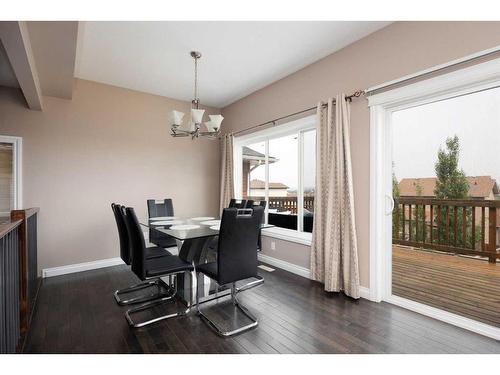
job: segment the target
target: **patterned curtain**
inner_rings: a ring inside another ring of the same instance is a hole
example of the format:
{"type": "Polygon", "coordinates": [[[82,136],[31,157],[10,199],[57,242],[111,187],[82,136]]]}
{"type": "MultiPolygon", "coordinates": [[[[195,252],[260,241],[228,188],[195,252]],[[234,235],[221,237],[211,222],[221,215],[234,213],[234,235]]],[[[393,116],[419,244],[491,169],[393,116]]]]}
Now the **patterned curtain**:
{"type": "Polygon", "coordinates": [[[335,105],[330,98],[325,109],[323,103],[318,103],[317,116],[317,154],[316,187],[314,207],[314,222],[312,238],[311,259],[311,272],[313,279],[324,283],[326,291],[343,291],[348,295],[354,298],[359,298],[359,279],[358,256],[354,210],[354,204],[350,147],[350,105],[345,99],[345,95],[341,94],[336,96],[335,105]]]}
{"type": "Polygon", "coordinates": [[[233,163],[233,134],[225,134],[222,139],[222,157],[221,162],[220,205],[220,214],[222,215],[223,209],[229,205],[230,199],[234,197],[233,163]]]}

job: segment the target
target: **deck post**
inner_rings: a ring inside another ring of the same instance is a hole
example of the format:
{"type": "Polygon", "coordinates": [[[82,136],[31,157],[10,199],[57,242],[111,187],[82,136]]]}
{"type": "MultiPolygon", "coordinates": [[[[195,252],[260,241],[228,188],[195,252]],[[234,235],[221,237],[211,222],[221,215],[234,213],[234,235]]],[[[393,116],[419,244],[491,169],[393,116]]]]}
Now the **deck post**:
{"type": "Polygon", "coordinates": [[[496,207],[489,207],[489,251],[493,254],[489,256],[489,263],[496,263],[496,250],[497,246],[496,241],[496,236],[497,216],[496,207]]]}

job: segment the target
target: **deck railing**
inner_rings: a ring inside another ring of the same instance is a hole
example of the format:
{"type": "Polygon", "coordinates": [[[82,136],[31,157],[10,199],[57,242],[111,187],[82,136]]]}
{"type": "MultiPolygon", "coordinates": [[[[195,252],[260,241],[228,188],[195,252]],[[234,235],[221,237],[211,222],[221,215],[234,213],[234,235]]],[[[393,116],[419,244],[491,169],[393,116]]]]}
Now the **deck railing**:
{"type": "Polygon", "coordinates": [[[497,241],[497,211],[500,207],[500,201],[492,200],[457,200],[417,198],[410,198],[404,197],[396,200],[393,215],[393,243],[396,244],[429,249],[453,253],[479,256],[488,258],[489,262],[495,263],[500,257],[497,241]]]}
{"type": "MultiPolygon", "coordinates": [[[[268,201],[269,203],[269,208],[278,210],[278,212],[284,212],[288,211],[295,216],[297,213],[298,205],[297,196],[282,196],[276,197],[270,196],[268,201]]],[[[314,210],[314,196],[304,196],[304,208],[311,212],[315,211],[314,210]]],[[[248,197],[247,199],[251,199],[256,201],[265,199],[262,197],[248,197]]]]}

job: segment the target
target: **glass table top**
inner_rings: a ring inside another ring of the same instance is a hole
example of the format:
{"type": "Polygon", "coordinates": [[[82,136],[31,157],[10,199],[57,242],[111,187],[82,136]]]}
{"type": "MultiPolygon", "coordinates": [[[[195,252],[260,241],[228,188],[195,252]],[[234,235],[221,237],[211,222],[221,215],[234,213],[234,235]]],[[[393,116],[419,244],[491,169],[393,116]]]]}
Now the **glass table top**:
{"type": "MultiPolygon", "coordinates": [[[[149,219],[147,223],[140,223],[142,225],[166,234],[178,240],[184,240],[208,237],[217,236],[219,232],[220,219],[213,217],[204,217],[182,218],[174,217],[176,218],[168,218],[168,220],[163,220],[149,219]]],[[[260,228],[269,228],[274,226],[267,224],[262,224],[260,228]]]]}

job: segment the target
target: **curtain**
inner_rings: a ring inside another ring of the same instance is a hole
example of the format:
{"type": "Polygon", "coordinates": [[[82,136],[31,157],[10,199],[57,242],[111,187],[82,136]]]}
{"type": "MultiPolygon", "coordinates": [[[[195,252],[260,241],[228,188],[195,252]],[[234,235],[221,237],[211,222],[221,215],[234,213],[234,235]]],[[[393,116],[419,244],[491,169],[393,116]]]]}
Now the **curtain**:
{"type": "Polygon", "coordinates": [[[220,213],[222,216],[223,209],[229,205],[230,199],[234,197],[233,163],[233,134],[227,134],[222,137],[222,147],[221,170],[220,197],[220,213]]]}
{"type": "Polygon", "coordinates": [[[329,98],[326,109],[322,102],[318,104],[317,113],[317,151],[316,174],[316,187],[314,207],[314,223],[312,236],[311,259],[311,273],[314,280],[322,282],[326,291],[341,291],[354,298],[359,298],[359,279],[358,256],[354,210],[354,203],[350,149],[350,105],[345,99],[345,95],[341,94],[336,97],[335,103],[329,98]]]}

